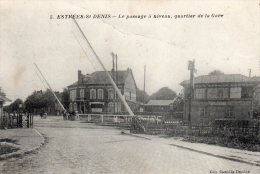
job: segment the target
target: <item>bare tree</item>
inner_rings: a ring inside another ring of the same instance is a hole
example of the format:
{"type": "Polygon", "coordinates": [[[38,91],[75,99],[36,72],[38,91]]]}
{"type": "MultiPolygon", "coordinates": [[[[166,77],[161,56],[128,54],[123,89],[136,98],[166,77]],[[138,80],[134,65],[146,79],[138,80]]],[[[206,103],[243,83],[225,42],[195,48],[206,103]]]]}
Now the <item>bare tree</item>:
{"type": "Polygon", "coordinates": [[[210,71],[209,75],[224,75],[224,72],[223,72],[219,70],[215,70],[211,72],[210,71]]]}

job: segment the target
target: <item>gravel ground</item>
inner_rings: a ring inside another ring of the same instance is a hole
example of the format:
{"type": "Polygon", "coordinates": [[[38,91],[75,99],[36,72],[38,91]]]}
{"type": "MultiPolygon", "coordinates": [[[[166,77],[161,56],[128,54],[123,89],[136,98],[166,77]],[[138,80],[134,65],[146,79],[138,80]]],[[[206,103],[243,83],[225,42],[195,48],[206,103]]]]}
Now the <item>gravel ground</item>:
{"type": "Polygon", "coordinates": [[[22,174],[46,173],[55,174],[87,173],[100,174],[106,174],[110,173],[121,174],[134,174],[138,173],[143,174],[171,174],[175,173],[182,174],[208,174],[214,172],[235,172],[240,171],[245,173],[256,174],[260,173],[260,168],[258,167],[206,155],[179,148],[163,143],[126,135],[122,135],[120,130],[110,127],[102,127],[84,123],[76,122],[64,121],[58,118],[48,118],[45,120],[36,119],[35,128],[46,137],[47,143],[36,153],[26,155],[20,158],[15,158],[0,162],[0,173],[11,174],[15,173],[22,174]]]}

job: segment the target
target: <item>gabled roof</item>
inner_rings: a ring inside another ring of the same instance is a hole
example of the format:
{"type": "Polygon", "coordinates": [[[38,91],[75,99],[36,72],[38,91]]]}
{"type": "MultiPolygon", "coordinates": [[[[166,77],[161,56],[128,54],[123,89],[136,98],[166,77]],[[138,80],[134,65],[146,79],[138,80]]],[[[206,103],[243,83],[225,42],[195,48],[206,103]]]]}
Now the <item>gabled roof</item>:
{"type": "MultiPolygon", "coordinates": [[[[196,77],[194,81],[194,84],[217,83],[235,83],[248,82],[252,82],[252,79],[246,76],[239,74],[226,74],[222,75],[204,75],[196,77]]],[[[183,86],[187,85],[191,82],[188,80],[186,80],[180,83],[183,86]]]]}
{"type": "MultiPolygon", "coordinates": [[[[96,71],[91,74],[83,75],[83,84],[111,84],[111,83],[105,71],[96,71]]],[[[132,70],[128,70],[124,71],[117,71],[118,76],[117,83],[120,84],[124,84],[126,79],[128,75],[131,71],[132,70]]],[[[79,83],[78,82],[74,82],[74,83],[68,86],[69,87],[75,86],[79,83]]],[[[109,71],[110,75],[113,76],[112,73],[112,71],[109,71]]],[[[116,77],[116,72],[115,75],[116,77]]]]}
{"type": "Polygon", "coordinates": [[[4,96],[0,95],[0,101],[3,102],[9,102],[12,101],[4,96]]]}
{"type": "MultiPolygon", "coordinates": [[[[105,71],[97,71],[95,72],[90,75],[90,80],[86,83],[95,84],[109,84],[111,83],[105,71]]],[[[118,76],[117,82],[120,83],[124,83],[126,78],[128,74],[128,71],[119,71],[117,72],[118,76]]],[[[112,71],[109,71],[109,72],[112,77],[112,71]]],[[[116,74],[115,75],[116,77],[116,74]]]]}
{"type": "Polygon", "coordinates": [[[175,101],[173,100],[151,100],[145,105],[148,106],[146,105],[153,106],[166,106],[171,104],[175,101]]]}

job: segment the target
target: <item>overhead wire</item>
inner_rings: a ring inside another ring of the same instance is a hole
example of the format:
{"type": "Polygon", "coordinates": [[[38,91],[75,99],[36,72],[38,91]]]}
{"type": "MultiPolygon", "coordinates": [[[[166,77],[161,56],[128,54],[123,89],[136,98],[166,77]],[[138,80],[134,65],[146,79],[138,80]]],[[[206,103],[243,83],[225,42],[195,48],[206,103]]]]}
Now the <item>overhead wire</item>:
{"type": "Polygon", "coordinates": [[[83,52],[91,64],[94,70],[97,71],[93,63],[88,56],[87,52],[86,51],[81,44],[79,40],[75,34],[76,33],[72,32],[73,35],[79,45],[83,51],[83,52]]]}

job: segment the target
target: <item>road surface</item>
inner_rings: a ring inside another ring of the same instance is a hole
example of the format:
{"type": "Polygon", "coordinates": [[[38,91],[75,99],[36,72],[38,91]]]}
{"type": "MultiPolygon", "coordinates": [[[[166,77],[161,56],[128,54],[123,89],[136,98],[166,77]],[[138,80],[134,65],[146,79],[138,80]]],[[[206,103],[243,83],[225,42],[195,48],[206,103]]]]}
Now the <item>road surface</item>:
{"type": "Polygon", "coordinates": [[[255,166],[245,164],[198,153],[182,149],[158,142],[127,135],[123,135],[120,130],[112,127],[103,127],[92,124],[68,121],[64,121],[60,118],[54,117],[50,117],[45,120],[37,118],[35,122],[35,128],[46,137],[47,143],[39,150],[33,154],[29,154],[19,158],[14,158],[4,161],[0,161],[0,173],[8,174],[12,174],[16,173],[21,174],[61,174],[75,174],[79,173],[94,174],[108,174],[112,173],[119,174],[198,174],[205,174],[226,172],[230,173],[239,171],[245,173],[260,173],[260,168],[255,166]]]}

